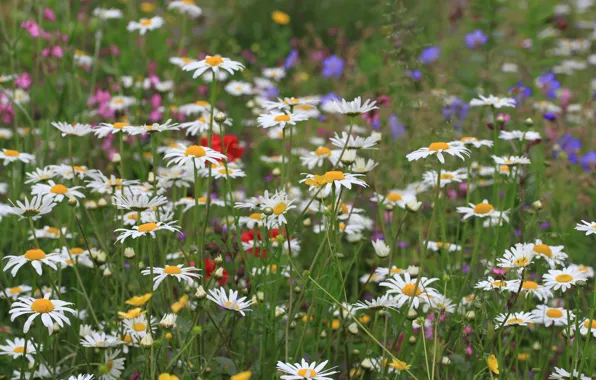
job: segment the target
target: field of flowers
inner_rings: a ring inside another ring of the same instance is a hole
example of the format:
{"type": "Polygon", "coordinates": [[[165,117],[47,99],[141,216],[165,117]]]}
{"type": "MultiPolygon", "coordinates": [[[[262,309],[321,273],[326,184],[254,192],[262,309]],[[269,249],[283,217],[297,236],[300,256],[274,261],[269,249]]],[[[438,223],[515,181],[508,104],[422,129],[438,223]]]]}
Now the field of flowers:
{"type": "Polygon", "coordinates": [[[297,1],[253,0],[2,0],[0,12],[0,379],[136,380],[229,379],[582,379],[596,378],[596,239],[596,102],[596,4],[591,0],[307,0],[297,1]]]}

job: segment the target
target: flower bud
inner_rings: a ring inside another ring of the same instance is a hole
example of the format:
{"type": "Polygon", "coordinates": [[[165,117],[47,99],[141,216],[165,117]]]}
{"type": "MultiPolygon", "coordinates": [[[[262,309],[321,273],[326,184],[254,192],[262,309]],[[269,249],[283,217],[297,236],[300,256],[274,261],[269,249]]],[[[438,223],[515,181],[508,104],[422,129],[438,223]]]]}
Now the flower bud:
{"type": "Polygon", "coordinates": [[[100,200],[99,198],[98,204],[97,202],[98,206],[99,207],[104,207],[108,205],[107,201],[103,198],[101,198],[100,200]]]}
{"type": "Polygon", "coordinates": [[[200,299],[204,299],[207,295],[207,294],[202,286],[200,285],[197,289],[195,295],[196,298],[200,299]]]}
{"type": "Polygon", "coordinates": [[[406,203],[406,207],[407,211],[414,213],[418,212],[422,206],[423,204],[424,203],[415,200],[411,200],[406,203]]]}
{"type": "Polygon", "coordinates": [[[121,155],[118,153],[114,153],[111,160],[112,163],[120,163],[121,161],[121,155]]]}
{"type": "Polygon", "coordinates": [[[91,200],[92,201],[85,201],[84,206],[88,209],[96,209],[98,206],[96,202],[91,200]]]}
{"type": "Polygon", "coordinates": [[[418,316],[417,311],[413,309],[409,309],[408,314],[407,312],[407,317],[409,320],[413,320],[417,318],[418,316]]]}
{"type": "Polygon", "coordinates": [[[302,288],[298,286],[295,286],[293,290],[294,290],[295,293],[300,293],[302,292],[302,288]]]}
{"type": "Polygon", "coordinates": [[[468,311],[465,315],[466,319],[471,321],[475,319],[475,313],[472,309],[471,311],[468,311]]]}
{"type": "Polygon", "coordinates": [[[177,315],[172,313],[167,313],[169,314],[165,314],[159,324],[162,328],[169,329],[173,328],[175,326],[177,318],[177,315]]]}
{"type": "Polygon", "coordinates": [[[387,244],[382,240],[378,239],[378,240],[372,242],[375,252],[378,257],[383,258],[388,257],[391,252],[391,250],[387,244]]]}
{"type": "Polygon", "coordinates": [[[360,364],[360,367],[367,370],[371,369],[373,366],[372,362],[369,358],[365,358],[360,364]]]}
{"type": "Polygon", "coordinates": [[[71,196],[68,200],[68,206],[73,207],[77,206],[78,204],[78,202],[76,198],[72,197],[71,196]]]}
{"type": "Polygon", "coordinates": [[[103,276],[106,277],[110,277],[112,275],[112,271],[108,268],[110,267],[106,267],[103,272],[103,276]]]}
{"type": "Polygon", "coordinates": [[[226,121],[227,117],[223,112],[219,112],[214,116],[214,120],[219,123],[222,123],[226,121]]]}
{"type": "Polygon", "coordinates": [[[141,340],[140,343],[141,347],[145,348],[149,348],[153,345],[154,341],[152,337],[150,332],[148,331],[145,335],[141,340]]]}
{"type": "Polygon", "coordinates": [[[411,344],[415,344],[417,340],[416,338],[417,337],[413,335],[409,337],[408,342],[411,344]]]}
{"type": "Polygon", "coordinates": [[[532,349],[536,351],[539,351],[542,347],[540,342],[539,341],[535,341],[532,346],[532,349]]]}
{"type": "Polygon", "coordinates": [[[155,182],[155,176],[153,172],[149,172],[148,177],[148,181],[151,185],[152,184],[155,182]]]}
{"type": "Polygon", "coordinates": [[[346,165],[350,165],[355,162],[357,154],[357,151],[352,149],[346,149],[342,155],[341,158],[341,162],[346,165]]]}
{"type": "Polygon", "coordinates": [[[192,327],[192,330],[193,334],[197,335],[201,335],[202,334],[202,330],[201,326],[197,325],[196,325],[192,327]]]}
{"type": "Polygon", "coordinates": [[[394,207],[392,204],[388,203],[384,205],[385,210],[387,211],[391,211],[395,208],[394,207]]]}
{"type": "Polygon", "coordinates": [[[272,175],[275,176],[279,176],[281,174],[281,170],[280,169],[276,167],[276,169],[275,167],[272,171],[272,175]]]}
{"type": "Polygon", "coordinates": [[[295,321],[291,321],[289,326],[291,329],[295,329],[297,325],[295,321]]]}
{"type": "Polygon", "coordinates": [[[407,269],[407,272],[413,277],[417,277],[419,273],[420,268],[417,266],[409,265],[407,269]]]}
{"type": "Polygon", "coordinates": [[[221,267],[217,269],[214,274],[214,277],[219,280],[220,279],[222,279],[224,274],[224,269],[225,268],[221,267]]]}
{"type": "Polygon", "coordinates": [[[533,210],[538,211],[542,210],[543,209],[543,205],[541,201],[542,200],[536,200],[538,201],[534,201],[531,206],[533,210]]]}
{"type": "Polygon", "coordinates": [[[451,361],[449,357],[445,356],[443,358],[442,356],[441,364],[446,365],[452,364],[451,363],[451,361]]]}
{"type": "Polygon", "coordinates": [[[308,217],[303,220],[303,225],[306,227],[308,227],[312,225],[312,220],[308,217]]]}
{"type": "Polygon", "coordinates": [[[525,118],[524,124],[529,127],[532,126],[533,126],[534,122],[533,122],[532,118],[527,118],[526,120],[525,118]]]}
{"type": "Polygon", "coordinates": [[[131,247],[126,247],[124,251],[124,256],[128,259],[133,259],[136,255],[134,249],[131,247]]]}
{"type": "Polygon", "coordinates": [[[223,259],[221,255],[219,255],[214,258],[214,263],[219,266],[220,265],[223,263],[223,259]]]}
{"type": "Polygon", "coordinates": [[[325,338],[327,337],[327,333],[326,330],[322,330],[320,336],[320,337],[324,339],[325,338]]]}
{"type": "Polygon", "coordinates": [[[273,208],[269,207],[265,207],[263,210],[263,214],[266,214],[264,215],[269,216],[273,214],[274,212],[273,208]]]}
{"type": "Polygon", "coordinates": [[[357,335],[359,331],[358,329],[358,325],[355,323],[350,323],[352,324],[348,325],[348,332],[349,332],[354,335],[357,335]]]}

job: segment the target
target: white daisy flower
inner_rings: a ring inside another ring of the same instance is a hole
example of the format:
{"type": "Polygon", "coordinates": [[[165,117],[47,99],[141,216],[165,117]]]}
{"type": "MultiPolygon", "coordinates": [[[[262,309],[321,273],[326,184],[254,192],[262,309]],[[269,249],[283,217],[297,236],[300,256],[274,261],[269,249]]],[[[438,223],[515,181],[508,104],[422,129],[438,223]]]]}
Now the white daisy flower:
{"type": "Polygon", "coordinates": [[[531,264],[533,259],[536,255],[533,250],[533,244],[525,244],[517,243],[516,245],[506,250],[503,257],[497,259],[497,266],[507,269],[518,269],[520,272],[531,264]]]}
{"type": "Polygon", "coordinates": [[[440,294],[433,288],[427,286],[439,279],[434,278],[430,279],[422,276],[420,279],[412,278],[408,272],[405,273],[396,275],[386,281],[380,283],[381,286],[389,287],[388,294],[395,294],[398,307],[402,307],[405,303],[410,303],[411,307],[417,309],[421,300],[430,296],[434,297],[440,294]]]}
{"type": "Polygon", "coordinates": [[[122,130],[130,135],[137,135],[147,133],[152,133],[168,131],[176,131],[180,129],[180,125],[177,123],[173,123],[171,119],[168,119],[164,124],[156,123],[146,125],[138,126],[125,126],[122,130]]]}
{"type": "Polygon", "coordinates": [[[119,353],[120,355],[120,350],[116,350],[112,351],[107,349],[104,354],[104,366],[108,372],[99,377],[99,380],[109,380],[120,379],[123,372],[125,368],[125,357],[118,358],[119,353]]]}
{"type": "Polygon", "coordinates": [[[75,176],[81,179],[85,178],[92,171],[88,171],[87,167],[83,166],[73,166],[65,164],[60,165],[50,165],[50,168],[55,171],[57,175],[61,176],[64,179],[73,179],[75,176]]]}
{"type": "Polygon", "coordinates": [[[489,140],[479,140],[478,138],[469,136],[464,136],[466,137],[462,137],[459,141],[453,142],[451,143],[460,143],[464,145],[470,145],[475,147],[476,148],[480,148],[485,146],[488,147],[492,147],[493,145],[493,141],[489,140]]]}
{"type": "Polygon", "coordinates": [[[61,133],[62,137],[69,135],[80,136],[84,136],[94,131],[89,124],[83,124],[76,122],[71,123],[61,122],[52,122],[51,125],[58,129],[61,133]]]}
{"type": "Polygon", "coordinates": [[[127,194],[115,194],[112,198],[112,202],[114,206],[119,209],[128,210],[139,212],[144,211],[148,209],[154,209],[165,205],[168,201],[167,197],[161,196],[151,197],[146,194],[134,194],[131,193],[127,194]]]}
{"type": "Polygon", "coordinates": [[[491,95],[487,97],[480,95],[479,96],[480,99],[472,99],[470,102],[470,106],[474,107],[475,106],[488,106],[496,108],[509,107],[516,107],[516,103],[515,99],[511,98],[502,98],[491,95]]]}
{"type": "Polygon", "coordinates": [[[585,278],[593,278],[594,276],[594,268],[593,268],[589,266],[578,264],[580,265],[574,264],[570,264],[569,267],[573,269],[576,269],[581,272],[587,277],[585,278]]]}
{"type": "Polygon", "coordinates": [[[367,173],[371,171],[379,164],[372,159],[367,160],[363,158],[359,157],[357,157],[351,167],[351,171],[355,173],[359,173],[363,174],[367,173]]]}
{"type": "Polygon", "coordinates": [[[263,75],[265,78],[274,79],[275,81],[279,81],[284,78],[285,78],[286,74],[286,72],[284,68],[280,67],[277,67],[273,68],[264,68],[263,71],[263,75]]]}
{"type": "Polygon", "coordinates": [[[499,138],[504,140],[535,141],[541,139],[540,133],[532,131],[522,131],[518,130],[510,131],[505,131],[501,130],[500,133],[499,138]]]}
{"type": "Polygon", "coordinates": [[[176,278],[179,282],[184,280],[189,287],[194,283],[194,279],[199,279],[201,276],[197,273],[193,273],[196,271],[200,271],[200,269],[193,267],[185,267],[181,264],[174,266],[168,265],[163,268],[157,267],[153,267],[153,270],[149,269],[142,270],[141,273],[144,275],[154,275],[153,282],[154,282],[153,289],[155,291],[161,283],[169,276],[176,278]]]}
{"type": "Polygon", "coordinates": [[[589,222],[585,220],[582,220],[582,222],[576,224],[575,230],[582,231],[586,233],[586,236],[593,234],[596,234],[596,222],[589,222]]]}
{"type": "Polygon", "coordinates": [[[132,97],[124,96],[114,96],[109,100],[108,105],[109,108],[116,111],[120,111],[125,109],[135,104],[136,104],[136,99],[132,97]]]}
{"type": "Polygon", "coordinates": [[[489,276],[486,280],[482,280],[478,282],[475,286],[476,289],[481,289],[487,291],[495,289],[502,291],[509,290],[509,281],[501,280],[494,279],[494,278],[489,276]]]}
{"type": "MultiPolygon", "coordinates": [[[[147,318],[146,314],[141,314],[133,318],[129,318],[123,319],[122,324],[124,325],[124,329],[130,334],[133,342],[138,343],[142,340],[149,331],[149,321],[147,318]]],[[[156,318],[152,316],[150,326],[151,324],[151,334],[155,333],[158,323],[156,318]]]]}
{"type": "Polygon", "coordinates": [[[251,95],[253,91],[251,83],[240,81],[230,81],[224,88],[227,93],[233,96],[251,95]]]}
{"type": "Polygon", "coordinates": [[[209,70],[217,74],[220,70],[224,70],[232,74],[236,71],[243,71],[245,66],[240,63],[218,55],[214,56],[207,55],[205,59],[198,61],[194,61],[184,66],[183,69],[185,71],[194,71],[193,78],[196,78],[200,76],[204,73],[209,70]]]}
{"type": "Polygon", "coordinates": [[[110,134],[115,134],[119,132],[122,132],[125,127],[129,127],[131,125],[127,122],[117,122],[113,123],[102,123],[93,129],[94,134],[99,138],[103,138],[110,134]]]}
{"type": "Polygon", "coordinates": [[[197,145],[192,145],[188,147],[181,144],[176,148],[171,149],[164,157],[165,160],[169,159],[168,166],[175,164],[182,167],[188,163],[192,163],[196,169],[201,169],[206,167],[208,163],[217,164],[222,160],[227,160],[228,157],[210,148],[197,145]]]}
{"type": "Polygon", "coordinates": [[[296,206],[291,204],[295,201],[293,200],[288,200],[288,194],[284,191],[277,191],[270,196],[268,191],[265,191],[261,205],[261,210],[265,212],[268,208],[272,211],[271,215],[267,215],[266,222],[269,228],[280,227],[287,223],[285,216],[288,210],[295,208],[296,206]]]}
{"type": "Polygon", "coordinates": [[[321,146],[311,152],[308,152],[307,154],[300,157],[301,164],[311,170],[316,167],[321,167],[325,161],[330,159],[332,152],[328,147],[321,146]]]}
{"type": "Polygon", "coordinates": [[[109,178],[102,173],[97,171],[95,172],[91,172],[88,174],[91,179],[92,180],[88,181],[86,187],[90,188],[94,192],[102,194],[112,194],[115,192],[121,192],[124,187],[128,187],[140,184],[140,181],[136,180],[128,180],[117,178],[112,174],[109,178]]]}
{"type": "Polygon", "coordinates": [[[569,266],[560,270],[554,269],[549,270],[543,277],[546,287],[552,290],[557,290],[561,289],[562,293],[566,291],[579,282],[585,282],[587,278],[586,274],[575,268],[569,266]]]}
{"type": "Polygon", "coordinates": [[[333,145],[342,149],[345,147],[347,149],[359,150],[360,149],[377,149],[373,147],[379,142],[378,138],[374,135],[364,138],[363,137],[350,135],[346,132],[342,132],[341,137],[336,133],[330,140],[333,145]]]}
{"type": "Polygon", "coordinates": [[[12,357],[12,359],[18,359],[24,355],[30,363],[34,361],[34,355],[39,351],[43,351],[43,346],[39,344],[35,344],[30,340],[26,342],[26,340],[22,338],[16,338],[13,340],[7,339],[4,345],[0,345],[0,355],[6,355],[12,357]],[[24,350],[26,345],[26,351],[24,350]]]}
{"type": "Polygon", "coordinates": [[[222,123],[220,123],[215,120],[211,121],[210,115],[206,114],[202,114],[205,116],[201,116],[194,120],[187,122],[181,123],[180,126],[181,128],[186,129],[186,136],[195,136],[201,134],[207,133],[212,126],[214,134],[220,134],[222,130],[222,125],[232,126],[232,119],[228,118],[222,123]]]}
{"type": "MultiPolygon", "coordinates": [[[[441,170],[440,179],[440,187],[442,188],[452,183],[460,183],[467,178],[466,168],[462,169],[459,169],[455,171],[449,171],[441,170]]],[[[439,181],[438,180],[438,171],[428,171],[423,174],[423,180],[428,186],[435,187],[439,181]]]]}
{"type": "Polygon", "coordinates": [[[43,182],[47,181],[51,179],[57,174],[52,167],[47,167],[43,168],[38,168],[31,172],[26,173],[27,178],[24,182],[28,184],[34,183],[43,182]]]}
{"type": "Polygon", "coordinates": [[[442,250],[450,252],[461,251],[462,247],[458,245],[452,243],[442,242],[428,241],[428,249],[433,250],[431,251],[437,252],[442,250]]]}
{"type": "Polygon", "coordinates": [[[413,201],[417,201],[416,193],[410,190],[393,189],[385,195],[374,193],[373,197],[371,197],[371,201],[379,203],[380,202],[385,205],[397,206],[405,210],[407,203],[413,201]]]}
{"type": "Polygon", "coordinates": [[[244,311],[251,311],[247,308],[252,304],[252,301],[246,301],[247,297],[238,298],[238,291],[229,290],[229,294],[222,288],[217,288],[213,289],[210,289],[207,298],[213,302],[226,309],[238,312],[243,316],[245,315],[244,311]]]}
{"type": "Polygon", "coordinates": [[[575,317],[572,311],[569,311],[563,308],[550,307],[547,305],[537,305],[535,310],[532,311],[536,323],[541,323],[545,325],[545,327],[550,327],[551,325],[558,326],[567,326],[569,320],[573,321],[575,317]]]}
{"type": "Polygon", "coordinates": [[[3,165],[5,166],[11,162],[20,161],[26,163],[31,163],[35,162],[35,156],[31,154],[25,153],[20,152],[16,150],[6,149],[4,147],[0,153],[0,159],[3,159],[3,165]]]}
{"type": "Polygon", "coordinates": [[[520,290],[520,284],[520,280],[512,280],[507,282],[507,289],[512,292],[517,293],[519,289],[522,294],[525,294],[526,299],[530,295],[531,295],[539,299],[540,301],[545,302],[549,299],[553,297],[552,291],[544,286],[533,281],[528,280],[524,280],[520,290]]]}
{"type": "Polygon", "coordinates": [[[157,29],[164,25],[164,19],[158,16],[150,18],[142,18],[138,21],[130,21],[127,26],[127,30],[130,32],[138,30],[141,36],[142,36],[148,31],[157,29]]]}
{"type": "Polygon", "coordinates": [[[463,214],[463,221],[473,216],[479,217],[481,218],[492,217],[496,211],[493,205],[491,204],[486,199],[481,203],[475,204],[469,203],[469,207],[457,207],[456,210],[459,213],[463,214]]]}
{"type": "MultiPolygon", "coordinates": [[[[571,373],[563,369],[558,367],[554,367],[555,371],[549,375],[549,379],[561,380],[564,379],[571,379],[571,373]]],[[[578,371],[574,369],[573,377],[580,380],[591,380],[592,378],[587,376],[583,374],[580,375],[578,371]]]]}
{"type": "Polygon", "coordinates": [[[76,311],[65,306],[73,303],[57,300],[49,300],[50,293],[46,293],[43,298],[37,299],[29,297],[22,297],[12,304],[10,308],[11,321],[13,321],[18,317],[24,315],[29,315],[24,325],[23,330],[25,334],[29,331],[31,325],[36,317],[40,316],[42,322],[48,329],[50,336],[53,332],[53,326],[55,322],[61,327],[70,324],[70,320],[64,315],[65,311],[76,315],[76,311]]]}
{"type": "Polygon", "coordinates": [[[194,59],[189,57],[170,57],[169,60],[169,62],[181,68],[190,63],[194,61],[194,59]]]}
{"type": "Polygon", "coordinates": [[[324,361],[318,365],[316,362],[309,363],[302,359],[301,363],[290,364],[279,361],[277,363],[277,370],[286,374],[281,376],[281,379],[288,380],[298,380],[302,379],[317,380],[331,380],[333,379],[329,376],[339,372],[338,371],[334,371],[335,367],[326,370],[324,369],[328,362],[329,361],[324,361]]]}
{"type": "Polygon", "coordinates": [[[495,328],[500,328],[502,324],[504,327],[509,326],[528,326],[528,324],[536,322],[533,314],[525,312],[516,312],[508,314],[506,313],[499,314],[495,319],[495,328]],[[506,321],[505,318],[509,318],[506,321]]]}
{"type": "Polygon", "coordinates": [[[34,195],[46,197],[52,199],[56,202],[60,202],[65,199],[76,198],[80,199],[85,198],[84,194],[76,190],[82,188],[82,186],[75,186],[69,188],[62,184],[56,184],[53,180],[49,180],[48,184],[38,183],[32,187],[31,192],[34,195]]]}
{"type": "MultiPolygon", "coordinates": [[[[297,109],[300,105],[307,106],[313,106],[318,103],[318,99],[311,97],[304,97],[300,98],[292,97],[286,97],[282,99],[278,97],[276,101],[263,100],[260,105],[262,109],[269,110],[274,110],[285,111],[293,109],[297,109]]],[[[264,88],[274,87],[273,83],[269,82],[264,86],[260,86],[256,81],[257,87],[264,88]]]]}
{"type": "Polygon", "coordinates": [[[303,121],[309,119],[306,115],[302,113],[282,113],[274,111],[268,114],[262,114],[258,117],[257,121],[260,127],[265,128],[279,127],[283,129],[288,125],[296,125],[297,122],[303,121]]]}
{"type": "MultiPolygon", "coordinates": [[[[239,219],[239,224],[240,226],[244,226],[249,229],[254,229],[252,228],[258,227],[259,228],[265,224],[266,220],[266,215],[260,212],[256,212],[258,213],[253,213],[248,216],[240,216],[239,219]]],[[[251,243],[251,247],[252,249],[252,245],[251,243]]]]}
{"type": "Polygon", "coordinates": [[[418,160],[421,158],[425,158],[436,154],[438,159],[441,163],[445,162],[444,158],[443,153],[447,153],[452,156],[456,156],[465,161],[465,156],[470,156],[470,151],[461,144],[456,143],[436,142],[432,142],[428,147],[424,147],[417,150],[406,155],[406,157],[409,161],[418,160]]]}
{"type": "Polygon", "coordinates": [[[123,343],[115,336],[108,335],[104,332],[96,332],[94,331],[86,335],[80,340],[80,344],[84,347],[103,348],[107,348],[117,346],[123,343]]]}
{"type": "Polygon", "coordinates": [[[195,18],[199,17],[202,13],[202,9],[195,4],[194,0],[177,0],[171,1],[168,5],[168,10],[175,9],[182,14],[187,14],[190,18],[195,18]]]}
{"type": "Polygon", "coordinates": [[[95,377],[94,376],[93,374],[79,374],[75,376],[74,375],[69,377],[68,380],[91,380],[95,377]]]}
{"type": "Polygon", "coordinates": [[[389,294],[385,294],[375,299],[369,300],[359,301],[352,306],[352,310],[354,311],[374,309],[380,309],[384,308],[396,310],[398,309],[398,303],[395,298],[389,294]]]}
{"type": "MultiPolygon", "coordinates": [[[[374,368],[378,372],[384,373],[382,372],[387,371],[387,373],[398,375],[401,371],[408,370],[412,366],[405,362],[395,358],[390,360],[382,358],[371,358],[370,360],[372,368],[374,368]]],[[[425,320],[425,326],[427,321],[425,320]]],[[[430,325],[426,327],[431,327],[430,325]]],[[[420,328],[421,326],[416,327],[420,328]]]]}
{"type": "Polygon", "coordinates": [[[9,260],[5,266],[3,271],[9,271],[12,267],[11,274],[14,278],[15,277],[20,268],[29,262],[40,277],[43,273],[42,264],[44,264],[55,270],[59,270],[56,264],[63,264],[64,260],[60,255],[53,253],[47,254],[40,249],[29,249],[21,256],[16,256],[8,255],[3,258],[9,260]]]}
{"type": "Polygon", "coordinates": [[[8,213],[19,216],[19,220],[30,218],[34,220],[40,219],[42,215],[49,214],[56,205],[53,198],[40,196],[34,196],[30,201],[26,198],[24,199],[24,203],[19,200],[16,201],[16,205],[10,200],[9,200],[12,206],[7,206],[8,213]]]}
{"type": "Polygon", "coordinates": [[[318,175],[306,174],[306,178],[299,182],[303,182],[310,187],[310,190],[315,190],[321,187],[325,193],[330,193],[333,187],[338,193],[343,186],[348,189],[352,189],[352,185],[356,185],[364,187],[369,187],[366,183],[357,177],[364,176],[361,174],[344,173],[340,171],[329,171],[322,175],[318,175]]]}
{"type": "Polygon", "coordinates": [[[32,231],[29,232],[29,240],[35,240],[35,238],[40,239],[60,239],[63,234],[66,239],[71,239],[73,234],[67,233],[67,228],[63,227],[60,229],[53,227],[45,226],[41,229],[35,229],[34,232],[32,231]]]}
{"type": "Polygon", "coordinates": [[[0,291],[0,299],[5,298],[9,298],[13,300],[15,300],[21,296],[24,296],[32,294],[31,293],[32,288],[30,286],[26,285],[23,285],[25,284],[13,287],[8,287],[0,291]]]}
{"type": "MultiPolygon", "coordinates": [[[[592,319],[590,322],[590,318],[585,318],[579,325],[579,329],[580,333],[584,336],[588,334],[589,331],[593,337],[596,337],[596,320],[592,319]]],[[[571,326],[575,329],[575,324],[571,326]]]]}
{"type": "MultiPolygon", "coordinates": [[[[245,177],[246,173],[238,167],[232,164],[228,164],[227,168],[222,164],[218,165],[212,165],[212,175],[214,179],[222,179],[227,180],[227,178],[236,178],[245,177]]],[[[206,168],[202,169],[202,176],[208,176],[208,170],[209,169],[206,168]]]]}
{"type": "MultiPolygon", "coordinates": [[[[192,197],[184,197],[175,202],[175,206],[183,206],[182,212],[185,213],[189,210],[195,206],[195,199],[192,197]]],[[[212,197],[210,201],[211,206],[216,206],[223,207],[225,206],[225,202],[219,199],[216,199],[212,197]]],[[[197,203],[199,206],[203,206],[207,205],[208,200],[206,196],[202,196],[197,199],[197,203]]]]}
{"type": "Polygon", "coordinates": [[[177,315],[173,313],[166,313],[162,318],[160,322],[160,326],[167,329],[171,329],[175,327],[176,325],[177,315]]]}
{"type": "Polygon", "coordinates": [[[527,158],[523,156],[506,156],[502,157],[492,156],[493,159],[496,165],[527,165],[531,163],[531,161],[527,158]]]}
{"type": "Polygon", "coordinates": [[[380,282],[385,280],[386,276],[378,274],[375,272],[371,273],[373,274],[365,274],[359,278],[359,280],[362,284],[369,283],[380,283],[380,282]]]}
{"type": "Polygon", "coordinates": [[[96,8],[93,12],[93,15],[100,18],[104,20],[113,19],[118,19],[123,17],[122,10],[113,8],[109,9],[96,8]]]}
{"type": "Polygon", "coordinates": [[[543,244],[541,240],[537,239],[534,244],[530,244],[533,246],[533,250],[536,255],[537,256],[546,260],[552,268],[563,264],[568,257],[568,255],[562,251],[564,248],[564,246],[552,246],[543,244]]]}
{"type": "Polygon", "coordinates": [[[440,294],[435,295],[427,295],[427,297],[422,298],[423,306],[423,310],[431,309],[436,311],[442,314],[445,313],[451,313],[455,312],[456,305],[454,304],[452,300],[447,297],[440,294]]]}
{"type": "Polygon", "coordinates": [[[333,100],[333,105],[335,109],[338,113],[344,114],[350,117],[358,116],[364,113],[367,113],[375,109],[380,108],[376,106],[376,101],[366,100],[363,105],[360,97],[356,97],[353,101],[347,102],[344,98],[340,101],[336,99],[333,100]]]}

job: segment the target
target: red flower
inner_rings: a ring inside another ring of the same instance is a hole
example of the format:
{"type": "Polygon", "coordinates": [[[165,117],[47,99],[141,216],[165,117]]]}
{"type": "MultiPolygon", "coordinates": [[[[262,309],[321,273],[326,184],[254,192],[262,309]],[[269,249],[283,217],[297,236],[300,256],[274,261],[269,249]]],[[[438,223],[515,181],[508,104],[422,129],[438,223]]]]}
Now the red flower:
{"type": "MultiPolygon", "coordinates": [[[[216,269],[216,266],[215,261],[209,258],[205,258],[205,268],[206,276],[207,280],[209,280],[212,274],[216,269]]],[[[220,286],[224,286],[227,281],[229,277],[227,270],[224,267],[223,276],[221,279],[217,280],[217,282],[220,286]]],[[[187,264],[194,267],[195,265],[195,261],[191,261],[187,264]]]]}
{"type": "MultiPolygon", "coordinates": [[[[244,148],[239,145],[239,140],[236,136],[232,135],[225,135],[222,140],[220,135],[212,135],[212,149],[213,149],[221,153],[226,153],[229,161],[234,161],[240,158],[243,154],[244,148]]],[[[201,137],[201,144],[204,146],[208,146],[208,137],[201,137]]]]}

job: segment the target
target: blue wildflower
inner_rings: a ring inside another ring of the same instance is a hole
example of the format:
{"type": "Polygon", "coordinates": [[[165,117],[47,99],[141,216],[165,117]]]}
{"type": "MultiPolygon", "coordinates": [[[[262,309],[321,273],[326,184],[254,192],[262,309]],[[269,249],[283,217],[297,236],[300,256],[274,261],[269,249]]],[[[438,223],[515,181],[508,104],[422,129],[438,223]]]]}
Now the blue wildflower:
{"type": "Polygon", "coordinates": [[[322,75],[327,78],[332,77],[340,78],[343,72],[344,66],[344,60],[339,57],[332,55],[324,60],[323,63],[322,75]]]}
{"type": "Polygon", "coordinates": [[[536,81],[537,86],[541,89],[546,96],[552,99],[556,99],[556,92],[561,86],[560,82],[556,80],[555,75],[552,71],[548,73],[544,74],[537,78],[536,81]]]}
{"type": "Polygon", "coordinates": [[[478,29],[473,32],[465,35],[465,43],[468,48],[473,50],[481,46],[486,44],[488,40],[488,36],[483,33],[482,30],[478,29]]]}
{"type": "Polygon", "coordinates": [[[441,48],[437,46],[432,46],[424,49],[419,57],[419,61],[424,64],[429,64],[439,59],[441,52],[441,48]]]}
{"type": "Polygon", "coordinates": [[[442,113],[446,121],[451,121],[455,122],[455,129],[460,129],[463,121],[467,117],[469,110],[469,104],[460,99],[456,97],[451,97],[447,102],[447,103],[442,109],[442,113]]]}
{"type": "Polygon", "coordinates": [[[284,67],[287,70],[296,65],[299,60],[299,54],[298,50],[294,49],[293,49],[288,55],[285,60],[284,67]]]}

